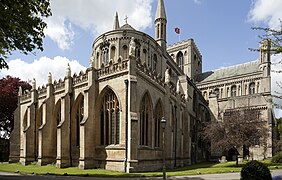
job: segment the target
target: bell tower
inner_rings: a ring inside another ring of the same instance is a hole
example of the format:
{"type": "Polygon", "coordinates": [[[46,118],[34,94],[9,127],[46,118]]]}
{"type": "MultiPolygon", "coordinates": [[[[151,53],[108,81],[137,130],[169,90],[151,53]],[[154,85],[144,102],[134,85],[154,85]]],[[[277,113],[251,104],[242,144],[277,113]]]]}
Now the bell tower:
{"type": "Polygon", "coordinates": [[[166,26],[167,22],[166,15],[165,11],[164,0],[158,0],[158,4],[155,19],[155,39],[161,47],[165,50],[166,50],[166,26]]]}

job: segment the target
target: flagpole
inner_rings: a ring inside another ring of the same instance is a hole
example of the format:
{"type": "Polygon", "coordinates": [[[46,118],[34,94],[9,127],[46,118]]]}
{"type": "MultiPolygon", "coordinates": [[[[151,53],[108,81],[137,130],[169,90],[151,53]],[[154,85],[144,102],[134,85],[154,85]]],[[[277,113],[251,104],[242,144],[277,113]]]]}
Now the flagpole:
{"type": "Polygon", "coordinates": [[[179,34],[179,43],[180,41],[180,32],[179,34]]]}

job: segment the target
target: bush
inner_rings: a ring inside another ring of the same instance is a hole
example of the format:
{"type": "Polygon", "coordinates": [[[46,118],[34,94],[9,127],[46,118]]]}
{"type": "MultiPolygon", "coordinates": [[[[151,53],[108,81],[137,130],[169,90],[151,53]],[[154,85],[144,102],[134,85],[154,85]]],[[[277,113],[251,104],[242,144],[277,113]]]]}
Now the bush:
{"type": "Polygon", "coordinates": [[[246,163],[245,167],[244,165],[241,171],[241,180],[272,180],[271,174],[269,169],[268,169],[266,165],[258,161],[251,161],[247,163],[246,163]]]}
{"type": "Polygon", "coordinates": [[[272,157],[271,162],[274,163],[282,163],[282,151],[281,151],[277,153],[272,157]]]}

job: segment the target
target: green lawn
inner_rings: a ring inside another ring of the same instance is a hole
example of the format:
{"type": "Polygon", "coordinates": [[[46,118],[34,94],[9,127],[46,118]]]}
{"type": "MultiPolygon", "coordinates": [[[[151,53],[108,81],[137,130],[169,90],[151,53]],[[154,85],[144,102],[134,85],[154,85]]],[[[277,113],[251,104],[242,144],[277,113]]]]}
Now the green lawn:
{"type": "MultiPolygon", "coordinates": [[[[4,163],[0,163],[0,171],[5,172],[13,172],[31,174],[38,174],[45,175],[43,174],[62,175],[67,175],[86,176],[109,177],[139,177],[144,176],[149,177],[162,176],[162,172],[135,173],[129,173],[131,174],[125,173],[112,171],[100,169],[80,170],[76,167],[64,168],[60,169],[55,167],[54,165],[40,166],[34,165],[34,164],[26,166],[21,165],[16,163],[12,164],[4,163]]],[[[236,172],[240,172],[241,169],[244,163],[240,163],[237,167],[234,162],[228,162],[226,163],[206,163],[188,166],[172,170],[167,170],[167,176],[182,176],[189,175],[206,174],[221,173],[236,172]]],[[[271,169],[282,169],[282,164],[276,164],[272,163],[268,160],[263,162],[271,169]]]]}

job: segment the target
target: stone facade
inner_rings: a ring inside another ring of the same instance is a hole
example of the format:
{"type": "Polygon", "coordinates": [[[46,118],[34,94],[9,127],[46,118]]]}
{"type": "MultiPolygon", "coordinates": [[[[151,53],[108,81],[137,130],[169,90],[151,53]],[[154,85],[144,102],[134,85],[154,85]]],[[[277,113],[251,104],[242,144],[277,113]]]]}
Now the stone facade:
{"type": "Polygon", "coordinates": [[[127,23],[120,27],[117,13],[114,22],[113,30],[100,35],[93,43],[89,69],[84,72],[72,75],[70,67],[67,67],[65,78],[54,82],[50,73],[48,77],[47,86],[37,88],[35,79],[30,92],[19,92],[19,105],[15,113],[15,128],[12,133],[11,152],[10,160],[14,162],[18,161],[24,165],[36,161],[39,166],[55,162],[58,168],[73,166],[77,166],[82,169],[91,168],[103,168],[112,170],[129,172],[161,170],[163,153],[168,167],[182,166],[208,160],[210,156],[210,147],[200,139],[199,132],[202,123],[221,116],[225,110],[248,106],[261,107],[265,112],[266,119],[271,115],[270,80],[270,75],[261,73],[263,69],[268,67],[268,62],[261,63],[259,72],[251,72],[252,77],[250,80],[250,74],[228,77],[223,80],[198,80],[203,77],[202,70],[202,57],[193,39],[166,47],[166,14],[163,0],[159,0],[155,20],[155,38],[134,29],[127,23]],[[216,87],[225,88],[224,96],[213,98],[206,95],[216,87]],[[256,83],[255,87],[259,86],[259,92],[245,96],[245,83],[249,88],[250,82],[256,83]],[[227,87],[231,88],[232,84],[241,85],[237,97],[231,97],[226,91],[227,87]],[[164,131],[161,127],[161,118],[167,119],[164,131]],[[165,142],[162,136],[164,132],[165,142]]]}
{"type": "MultiPolygon", "coordinates": [[[[70,67],[67,67],[65,78],[53,82],[52,75],[48,75],[48,82],[46,86],[36,88],[36,83],[34,79],[31,92],[19,92],[19,106],[16,111],[15,122],[19,124],[11,137],[18,136],[20,149],[13,149],[11,156],[11,161],[18,161],[24,165],[36,161],[39,166],[55,162],[57,167],[77,166],[82,169],[89,168],[102,168],[126,172],[149,171],[160,169],[162,165],[163,149],[166,157],[166,165],[170,167],[181,166],[208,160],[209,154],[209,149],[206,144],[198,141],[198,130],[200,122],[209,121],[210,113],[207,103],[196,86],[190,79],[178,66],[166,51],[166,19],[163,0],[159,0],[155,23],[156,31],[155,39],[144,33],[134,30],[128,23],[119,28],[118,16],[116,14],[113,30],[103,34],[94,41],[90,63],[90,67],[84,72],[72,75],[70,67]],[[163,116],[166,121],[166,129],[162,130],[160,122],[163,116]],[[163,131],[165,135],[165,148],[163,144],[163,131]]],[[[11,148],[15,148],[18,142],[14,141],[11,148]]]]}
{"type": "Polygon", "coordinates": [[[272,133],[275,126],[274,123],[271,92],[270,63],[271,65],[269,49],[270,44],[267,40],[261,43],[258,61],[249,62],[244,64],[228,67],[213,71],[204,73],[198,76],[196,81],[197,87],[201,90],[204,97],[209,103],[209,106],[215,117],[219,120],[224,120],[224,114],[229,111],[245,110],[248,109],[254,111],[259,111],[260,116],[259,118],[264,121],[269,130],[268,134],[267,147],[258,142],[256,146],[247,148],[249,150],[245,153],[239,150],[240,155],[249,157],[252,159],[261,160],[267,158],[272,157],[272,143],[273,137],[272,133]]]}

